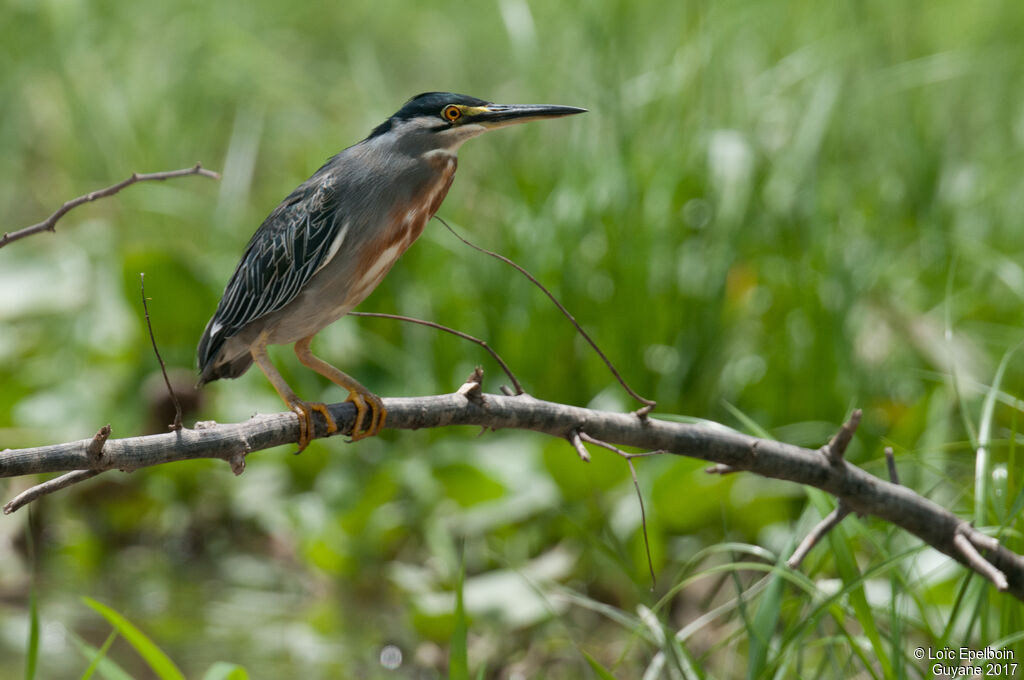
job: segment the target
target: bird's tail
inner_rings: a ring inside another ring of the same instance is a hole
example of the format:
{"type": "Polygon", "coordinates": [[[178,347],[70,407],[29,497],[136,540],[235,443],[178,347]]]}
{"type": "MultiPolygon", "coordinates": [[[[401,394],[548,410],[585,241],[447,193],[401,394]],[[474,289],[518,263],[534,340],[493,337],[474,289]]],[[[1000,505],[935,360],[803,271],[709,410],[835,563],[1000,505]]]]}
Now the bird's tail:
{"type": "Polygon", "coordinates": [[[209,382],[220,379],[231,379],[239,377],[247,371],[254,361],[249,353],[238,356],[231,360],[218,363],[212,362],[205,366],[202,366],[197,386],[201,386],[209,382]]]}
{"type": "Polygon", "coordinates": [[[197,386],[201,386],[207,383],[218,379],[237,378],[246,372],[253,362],[252,356],[247,352],[234,356],[225,356],[224,348],[227,340],[219,324],[214,323],[215,316],[207,325],[198,345],[197,354],[200,375],[197,386]]]}

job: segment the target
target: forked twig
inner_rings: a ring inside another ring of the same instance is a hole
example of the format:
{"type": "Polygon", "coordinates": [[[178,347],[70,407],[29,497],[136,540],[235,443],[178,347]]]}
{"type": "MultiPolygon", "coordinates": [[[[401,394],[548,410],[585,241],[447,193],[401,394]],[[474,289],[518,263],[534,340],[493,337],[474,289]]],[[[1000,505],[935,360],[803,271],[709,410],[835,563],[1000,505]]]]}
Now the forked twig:
{"type": "Polygon", "coordinates": [[[434,218],[441,222],[454,236],[467,246],[501,261],[513,267],[523,275],[543,292],[556,306],[594,350],[604,362],[612,374],[627,393],[645,406],[638,410],[637,414],[644,417],[656,406],[656,402],[645,398],[636,393],[625,381],[615,367],[591,337],[581,326],[575,318],[545,286],[524,268],[507,257],[474,244],[459,234],[440,216],[434,214],[434,218]]]}
{"type": "Polygon", "coordinates": [[[367,312],[348,312],[351,316],[384,318],[422,325],[451,334],[477,344],[486,350],[500,366],[514,385],[516,395],[525,393],[523,388],[509,367],[492,347],[486,341],[463,332],[434,322],[401,315],[367,312]]]}
{"type": "Polygon", "coordinates": [[[215,179],[221,178],[218,173],[204,169],[200,162],[191,167],[179,170],[151,173],[134,173],[125,180],[109,187],[89,193],[66,202],[55,212],[42,222],[0,236],[0,248],[28,236],[45,231],[55,231],[55,225],[67,212],[83,204],[116,194],[123,189],[138,182],[164,180],[191,175],[198,175],[215,179]]]}
{"type": "Polygon", "coordinates": [[[140,283],[142,302],[144,309],[146,321],[153,349],[160,366],[164,381],[174,405],[175,409],[175,420],[169,427],[174,431],[180,431],[182,427],[182,409],[179,401],[170,383],[164,362],[159,352],[152,326],[145,293],[144,282],[144,273],[140,273],[140,283]]]}

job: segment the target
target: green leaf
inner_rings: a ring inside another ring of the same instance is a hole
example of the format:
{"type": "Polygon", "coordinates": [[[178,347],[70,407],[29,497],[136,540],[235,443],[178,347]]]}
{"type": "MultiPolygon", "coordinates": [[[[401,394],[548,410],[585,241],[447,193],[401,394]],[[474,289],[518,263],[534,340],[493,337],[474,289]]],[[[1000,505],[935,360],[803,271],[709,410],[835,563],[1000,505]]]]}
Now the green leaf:
{"type": "Polygon", "coordinates": [[[601,680],[617,680],[614,675],[599,662],[587,652],[581,650],[584,657],[592,669],[601,680]]]}
{"type": "MultiPolygon", "coordinates": [[[[753,620],[746,625],[750,635],[750,648],[748,666],[748,678],[754,678],[761,677],[766,668],[766,664],[769,647],[779,621],[785,582],[778,572],[774,572],[769,578],[770,580],[753,620]]],[[[781,570],[785,565],[785,558],[780,556],[777,564],[781,570]]],[[[792,541],[787,547],[783,554],[790,554],[792,550],[792,541]]]]}
{"type": "MultiPolygon", "coordinates": [[[[70,638],[80,653],[88,660],[96,664],[96,670],[107,680],[134,680],[128,673],[121,669],[119,665],[110,658],[100,654],[100,650],[88,644],[72,633],[68,633],[70,638]]],[[[117,631],[113,631],[107,639],[112,643],[116,638],[117,631]]],[[[82,680],[86,680],[89,675],[83,675],[82,680]]],[[[106,641],[102,647],[107,648],[106,641]]]]}
{"type": "Polygon", "coordinates": [[[730,402],[722,400],[723,405],[730,414],[738,420],[752,435],[763,439],[774,440],[775,438],[769,432],[759,425],[756,421],[730,402]]]}
{"type": "Polygon", "coordinates": [[[464,608],[463,591],[465,576],[465,564],[464,559],[460,559],[460,566],[457,586],[454,619],[454,627],[450,643],[449,680],[469,680],[467,643],[468,629],[464,608]]]}
{"type": "Polygon", "coordinates": [[[116,638],[118,634],[115,629],[108,636],[99,650],[92,654],[92,660],[86,670],[79,680],[89,680],[105,659],[107,653],[110,647],[116,638]]]}
{"type": "Polygon", "coordinates": [[[992,423],[999,390],[1009,361],[1021,345],[1017,344],[1006,352],[1001,359],[990,387],[984,399],[980,420],[978,435],[978,445],[976,450],[974,523],[978,526],[988,525],[987,513],[992,482],[991,461],[990,451],[992,423]]]}
{"type": "MultiPolygon", "coordinates": [[[[868,639],[882,672],[882,677],[891,677],[892,666],[875,621],[875,615],[868,602],[864,587],[865,577],[860,571],[850,545],[850,532],[841,524],[833,528],[827,536],[836,567],[844,583],[850,586],[848,597],[856,618],[862,627],[864,636],[868,639]]],[[[816,489],[806,489],[811,502],[823,515],[831,510],[831,499],[823,492],[816,489]]],[[[878,677],[869,662],[864,658],[866,671],[874,677],[878,677]]],[[[852,516],[845,520],[847,526],[855,520],[852,516]]],[[[856,654],[859,647],[853,646],[856,654]]]]}
{"type": "Polygon", "coordinates": [[[224,662],[215,662],[207,671],[203,676],[203,680],[249,680],[249,675],[245,669],[241,666],[236,664],[224,662]]]}
{"type": "Polygon", "coordinates": [[[88,597],[81,598],[85,604],[103,616],[134,648],[161,680],[185,680],[185,676],[169,657],[152,642],[144,633],[116,611],[105,605],[88,597]]]}
{"type": "Polygon", "coordinates": [[[25,670],[25,676],[26,680],[33,680],[35,676],[37,668],[39,649],[39,631],[40,629],[36,591],[33,584],[30,595],[30,619],[29,632],[25,670]]]}

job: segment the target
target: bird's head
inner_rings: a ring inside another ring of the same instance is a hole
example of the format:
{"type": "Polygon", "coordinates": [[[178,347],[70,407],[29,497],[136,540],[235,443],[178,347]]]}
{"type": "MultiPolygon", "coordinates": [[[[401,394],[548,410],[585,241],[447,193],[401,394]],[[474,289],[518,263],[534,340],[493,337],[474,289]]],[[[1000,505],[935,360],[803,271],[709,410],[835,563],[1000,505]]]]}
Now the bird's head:
{"type": "Polygon", "coordinates": [[[418,95],[409,100],[394,114],[371,133],[370,139],[383,135],[394,135],[397,141],[407,140],[418,145],[455,152],[462,143],[489,130],[534,120],[566,116],[586,112],[582,108],[553,105],[500,105],[466,95],[441,92],[431,92],[418,95]]]}

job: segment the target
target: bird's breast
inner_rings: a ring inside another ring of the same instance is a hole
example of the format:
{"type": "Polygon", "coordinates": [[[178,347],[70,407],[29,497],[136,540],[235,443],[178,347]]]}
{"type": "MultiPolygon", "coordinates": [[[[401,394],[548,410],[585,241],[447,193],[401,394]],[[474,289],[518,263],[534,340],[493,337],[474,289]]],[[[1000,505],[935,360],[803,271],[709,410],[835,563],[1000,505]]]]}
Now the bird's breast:
{"type": "Polygon", "coordinates": [[[405,199],[401,199],[387,212],[378,237],[369,240],[357,264],[358,276],[352,290],[354,297],[361,301],[375,288],[402,254],[421,234],[426,224],[440,207],[452,183],[457,165],[456,157],[450,153],[426,159],[431,166],[430,179],[422,183],[405,199]]]}

